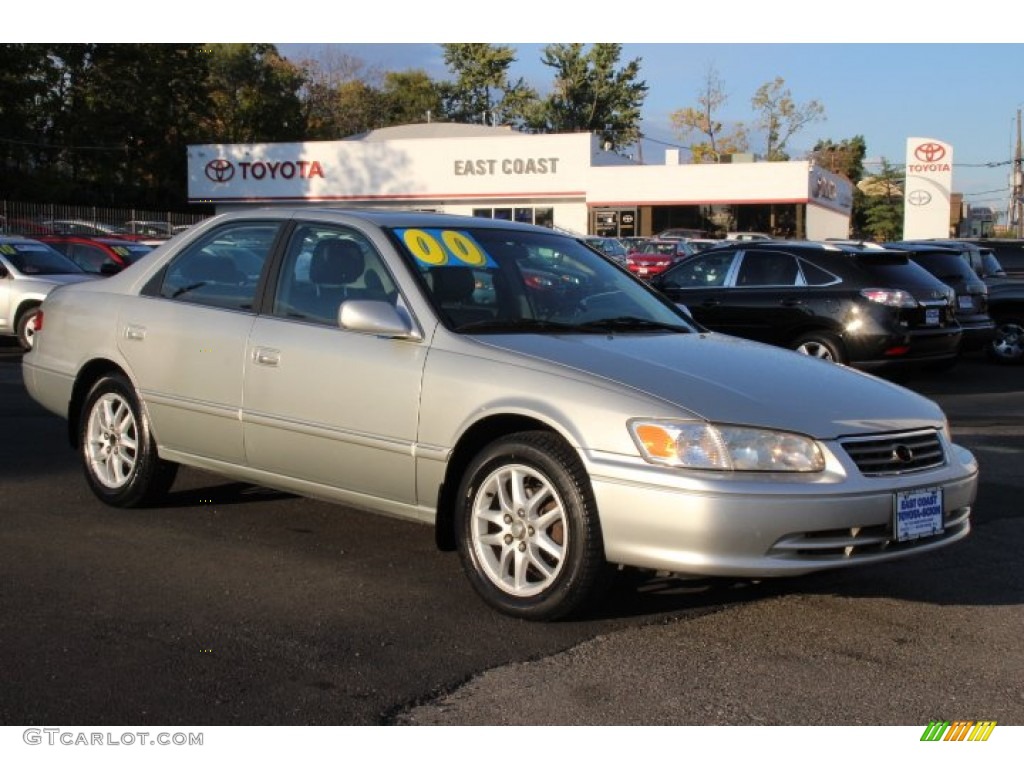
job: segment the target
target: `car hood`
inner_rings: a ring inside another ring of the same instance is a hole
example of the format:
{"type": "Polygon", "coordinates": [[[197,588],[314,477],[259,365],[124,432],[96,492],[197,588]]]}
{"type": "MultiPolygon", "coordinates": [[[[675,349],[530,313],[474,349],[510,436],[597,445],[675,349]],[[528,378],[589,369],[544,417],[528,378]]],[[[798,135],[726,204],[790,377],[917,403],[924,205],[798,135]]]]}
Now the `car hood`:
{"type": "Polygon", "coordinates": [[[650,334],[509,335],[476,337],[478,341],[503,350],[596,377],[653,396],[710,421],[760,426],[797,432],[823,439],[851,435],[943,426],[946,417],[935,403],[899,386],[870,375],[771,346],[714,333],[650,334]]]}

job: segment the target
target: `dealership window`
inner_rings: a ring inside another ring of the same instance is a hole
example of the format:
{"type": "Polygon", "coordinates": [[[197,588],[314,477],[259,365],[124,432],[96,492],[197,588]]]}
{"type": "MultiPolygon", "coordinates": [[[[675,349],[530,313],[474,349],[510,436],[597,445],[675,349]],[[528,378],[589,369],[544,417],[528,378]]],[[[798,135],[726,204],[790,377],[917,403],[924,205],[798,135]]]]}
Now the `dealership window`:
{"type": "Polygon", "coordinates": [[[547,207],[519,207],[513,208],[500,207],[496,208],[474,208],[472,213],[473,217],[488,218],[519,222],[552,228],[554,224],[553,208],[547,207]]]}

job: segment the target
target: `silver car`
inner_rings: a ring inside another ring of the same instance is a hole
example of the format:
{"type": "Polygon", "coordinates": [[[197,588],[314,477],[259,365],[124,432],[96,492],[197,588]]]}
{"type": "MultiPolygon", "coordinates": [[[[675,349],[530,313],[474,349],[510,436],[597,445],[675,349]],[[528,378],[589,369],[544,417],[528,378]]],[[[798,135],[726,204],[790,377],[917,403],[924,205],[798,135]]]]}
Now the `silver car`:
{"type": "Polygon", "coordinates": [[[945,416],[934,403],[888,382],[785,350],[704,332],[669,302],[570,236],[539,227],[432,214],[300,209],[253,210],[216,216],[131,269],[105,280],[61,289],[43,303],[44,324],[22,370],[30,394],[67,420],[91,490],[103,501],[116,506],[143,506],[170,489],[178,464],[194,466],[240,480],[431,524],[441,548],[458,549],[467,577],[487,604],[518,617],[549,620],[581,612],[598,596],[616,564],[683,574],[766,577],[889,560],[942,547],[968,535],[979,470],[972,453],[952,443],[945,416]]]}
{"type": "Polygon", "coordinates": [[[50,291],[58,286],[92,279],[95,275],[89,275],[69,259],[49,246],[33,239],[16,236],[0,236],[0,335],[14,336],[25,350],[32,347],[38,323],[39,306],[50,291]]]}

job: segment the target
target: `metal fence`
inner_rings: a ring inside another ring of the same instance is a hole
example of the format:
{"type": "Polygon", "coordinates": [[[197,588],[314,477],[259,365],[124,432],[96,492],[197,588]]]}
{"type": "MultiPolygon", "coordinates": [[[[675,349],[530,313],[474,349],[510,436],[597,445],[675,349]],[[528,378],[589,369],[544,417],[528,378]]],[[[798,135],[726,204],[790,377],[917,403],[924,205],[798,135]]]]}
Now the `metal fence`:
{"type": "Polygon", "coordinates": [[[44,234],[65,234],[90,227],[109,232],[123,231],[141,234],[172,234],[175,229],[191,225],[208,217],[203,214],[146,210],[135,208],[108,208],[102,207],[31,203],[4,200],[0,200],[0,232],[7,234],[35,235],[44,234]]]}

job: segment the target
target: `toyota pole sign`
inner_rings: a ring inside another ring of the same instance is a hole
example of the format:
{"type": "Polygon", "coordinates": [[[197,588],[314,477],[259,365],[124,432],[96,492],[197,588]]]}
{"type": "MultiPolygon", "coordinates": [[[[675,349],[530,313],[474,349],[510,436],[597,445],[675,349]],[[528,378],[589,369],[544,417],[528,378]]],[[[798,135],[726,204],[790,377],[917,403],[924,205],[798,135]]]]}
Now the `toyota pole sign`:
{"type": "Polygon", "coordinates": [[[915,137],[907,139],[904,221],[903,239],[945,238],[950,236],[950,206],[952,182],[953,152],[952,146],[936,139],[915,137]]]}

